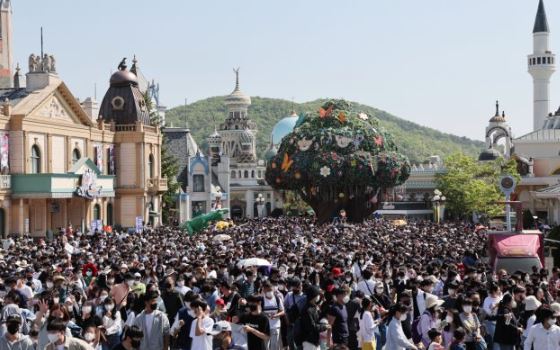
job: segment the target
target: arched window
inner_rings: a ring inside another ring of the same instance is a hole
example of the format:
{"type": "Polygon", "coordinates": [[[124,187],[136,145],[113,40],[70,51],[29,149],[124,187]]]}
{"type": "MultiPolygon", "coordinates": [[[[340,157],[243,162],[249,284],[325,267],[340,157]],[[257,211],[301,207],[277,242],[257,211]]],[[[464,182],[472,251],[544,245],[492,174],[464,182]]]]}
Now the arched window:
{"type": "Polygon", "coordinates": [[[80,152],[78,148],[75,148],[72,153],[72,164],[75,164],[81,157],[81,156],[80,152]]]}
{"type": "Polygon", "coordinates": [[[99,204],[95,204],[93,208],[93,219],[95,220],[99,220],[101,217],[100,205],[99,204]]]}
{"type": "Polygon", "coordinates": [[[249,173],[246,169],[244,172],[244,178],[248,178],[249,177],[249,173]]]}
{"type": "Polygon", "coordinates": [[[537,57],[537,64],[539,64],[540,66],[541,62],[541,57],[537,57]]]}
{"type": "Polygon", "coordinates": [[[258,178],[261,178],[262,177],[262,173],[260,169],[258,172],[258,178]]]}
{"type": "Polygon", "coordinates": [[[41,171],[41,154],[38,146],[37,145],[33,145],[31,149],[31,173],[40,173],[41,171]]]}
{"type": "Polygon", "coordinates": [[[238,172],[238,178],[242,178],[242,174],[240,169],[238,172]]]}
{"type": "Polygon", "coordinates": [[[153,154],[150,154],[148,159],[149,175],[149,179],[154,178],[154,158],[153,154]]]}
{"type": "Polygon", "coordinates": [[[112,203],[108,203],[107,206],[107,215],[106,219],[107,225],[113,225],[113,207],[112,203]]]}
{"type": "Polygon", "coordinates": [[[236,178],[236,172],[235,171],[231,171],[231,178],[234,179],[236,178]]]}
{"type": "Polygon", "coordinates": [[[251,178],[255,178],[255,172],[253,169],[251,172],[251,178]]]}
{"type": "Polygon", "coordinates": [[[106,151],[106,173],[109,175],[113,175],[111,172],[111,148],[107,148],[106,151]]]}

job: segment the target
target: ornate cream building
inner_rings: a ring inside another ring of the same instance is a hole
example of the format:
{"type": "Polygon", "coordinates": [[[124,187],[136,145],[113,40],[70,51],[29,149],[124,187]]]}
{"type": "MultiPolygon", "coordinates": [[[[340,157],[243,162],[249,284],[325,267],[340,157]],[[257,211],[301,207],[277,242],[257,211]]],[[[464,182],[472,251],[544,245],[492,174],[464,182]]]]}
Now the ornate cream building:
{"type": "MultiPolygon", "coordinates": [[[[137,221],[150,222],[156,226],[160,220],[161,195],[167,188],[166,180],[160,176],[160,151],[162,139],[159,127],[152,125],[136,75],[128,71],[123,59],[118,71],[111,76],[109,88],[98,111],[97,103],[90,98],[80,103],[57,74],[54,55],[30,55],[28,64],[29,70],[23,80],[19,67],[8,81],[0,81],[0,236],[10,233],[29,233],[34,236],[42,236],[48,231],[71,225],[82,230],[94,229],[103,225],[120,225],[124,227],[134,227],[137,221]]],[[[0,2],[0,80],[4,77],[6,69],[11,76],[11,9],[9,1],[4,0],[0,2]]]]}

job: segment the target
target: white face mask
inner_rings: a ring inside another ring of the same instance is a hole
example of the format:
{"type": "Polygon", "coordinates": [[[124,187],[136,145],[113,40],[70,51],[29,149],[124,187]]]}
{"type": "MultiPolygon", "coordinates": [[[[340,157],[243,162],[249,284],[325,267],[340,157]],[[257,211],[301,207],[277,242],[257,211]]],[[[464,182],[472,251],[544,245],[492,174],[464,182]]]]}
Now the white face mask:
{"type": "Polygon", "coordinates": [[[91,308],[90,306],[86,306],[82,308],[82,312],[83,314],[87,314],[91,313],[91,308]]]}
{"type": "Polygon", "coordinates": [[[383,288],[376,288],[376,290],[375,290],[377,294],[382,294],[384,290],[383,288]]]}
{"type": "Polygon", "coordinates": [[[105,309],[108,311],[112,311],[114,309],[114,305],[112,304],[107,304],[106,306],[105,304],[105,309]]]}
{"type": "Polygon", "coordinates": [[[101,294],[99,300],[102,302],[109,296],[104,294],[102,296],[101,294]]]}
{"type": "Polygon", "coordinates": [[[127,280],[126,283],[127,284],[129,288],[133,286],[134,284],[134,280],[127,280]]]}
{"type": "Polygon", "coordinates": [[[472,306],[464,306],[463,309],[464,312],[467,313],[471,313],[472,311],[472,306]]]}
{"type": "Polygon", "coordinates": [[[347,294],[343,299],[343,303],[345,304],[349,302],[350,300],[350,298],[347,294]]]}
{"type": "Polygon", "coordinates": [[[449,315],[447,315],[445,320],[447,320],[445,321],[449,324],[453,322],[453,317],[449,315]]]}
{"type": "Polygon", "coordinates": [[[178,281],[177,284],[179,287],[184,287],[184,281],[178,281]]]}
{"type": "Polygon", "coordinates": [[[402,315],[401,313],[400,320],[401,322],[406,321],[407,317],[407,316],[404,312],[402,315]]]}
{"type": "Polygon", "coordinates": [[[188,310],[188,314],[193,318],[196,318],[196,315],[194,311],[190,310],[188,310]]]}
{"type": "Polygon", "coordinates": [[[57,334],[52,334],[50,333],[46,336],[48,336],[49,342],[50,343],[54,343],[58,341],[59,337],[59,335],[57,334]]]}
{"type": "Polygon", "coordinates": [[[269,291],[265,293],[266,298],[270,299],[274,297],[272,296],[274,296],[272,291],[269,291]]]}
{"type": "Polygon", "coordinates": [[[51,289],[53,287],[53,283],[51,281],[47,281],[46,284],[47,289],[51,289]]]}
{"type": "Polygon", "coordinates": [[[320,302],[321,298],[321,296],[319,295],[315,297],[314,300],[315,304],[318,304],[320,302]]]}
{"type": "Polygon", "coordinates": [[[454,296],[456,291],[453,289],[448,289],[448,293],[450,296],[454,296]]]}
{"type": "Polygon", "coordinates": [[[84,339],[88,342],[92,342],[95,338],[95,334],[88,332],[84,334],[84,339]]]}

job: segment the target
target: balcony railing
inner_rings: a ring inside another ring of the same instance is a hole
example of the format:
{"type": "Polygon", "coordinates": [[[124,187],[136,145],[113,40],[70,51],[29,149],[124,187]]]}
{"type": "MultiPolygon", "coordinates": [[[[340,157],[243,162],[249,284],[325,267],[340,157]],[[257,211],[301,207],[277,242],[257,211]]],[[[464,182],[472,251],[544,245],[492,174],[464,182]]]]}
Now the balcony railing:
{"type": "Polygon", "coordinates": [[[162,193],[167,191],[167,179],[165,178],[151,178],[147,180],[147,184],[148,192],[155,193],[162,193]]]}

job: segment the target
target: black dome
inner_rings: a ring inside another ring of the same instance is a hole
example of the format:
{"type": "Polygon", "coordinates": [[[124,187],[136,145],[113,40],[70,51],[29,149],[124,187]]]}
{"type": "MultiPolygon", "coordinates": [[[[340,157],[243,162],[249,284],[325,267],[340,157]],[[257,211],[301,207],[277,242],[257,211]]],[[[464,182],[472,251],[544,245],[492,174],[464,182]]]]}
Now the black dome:
{"type": "Polygon", "coordinates": [[[119,70],[117,71],[113,74],[112,75],[110,79],[110,85],[127,85],[132,84],[137,85],[138,81],[137,76],[133,73],[127,70],[123,69],[124,70],[119,70]]]}
{"type": "Polygon", "coordinates": [[[490,148],[485,150],[480,153],[478,161],[489,161],[494,160],[500,157],[502,157],[501,156],[500,152],[495,149],[490,148]]]}

